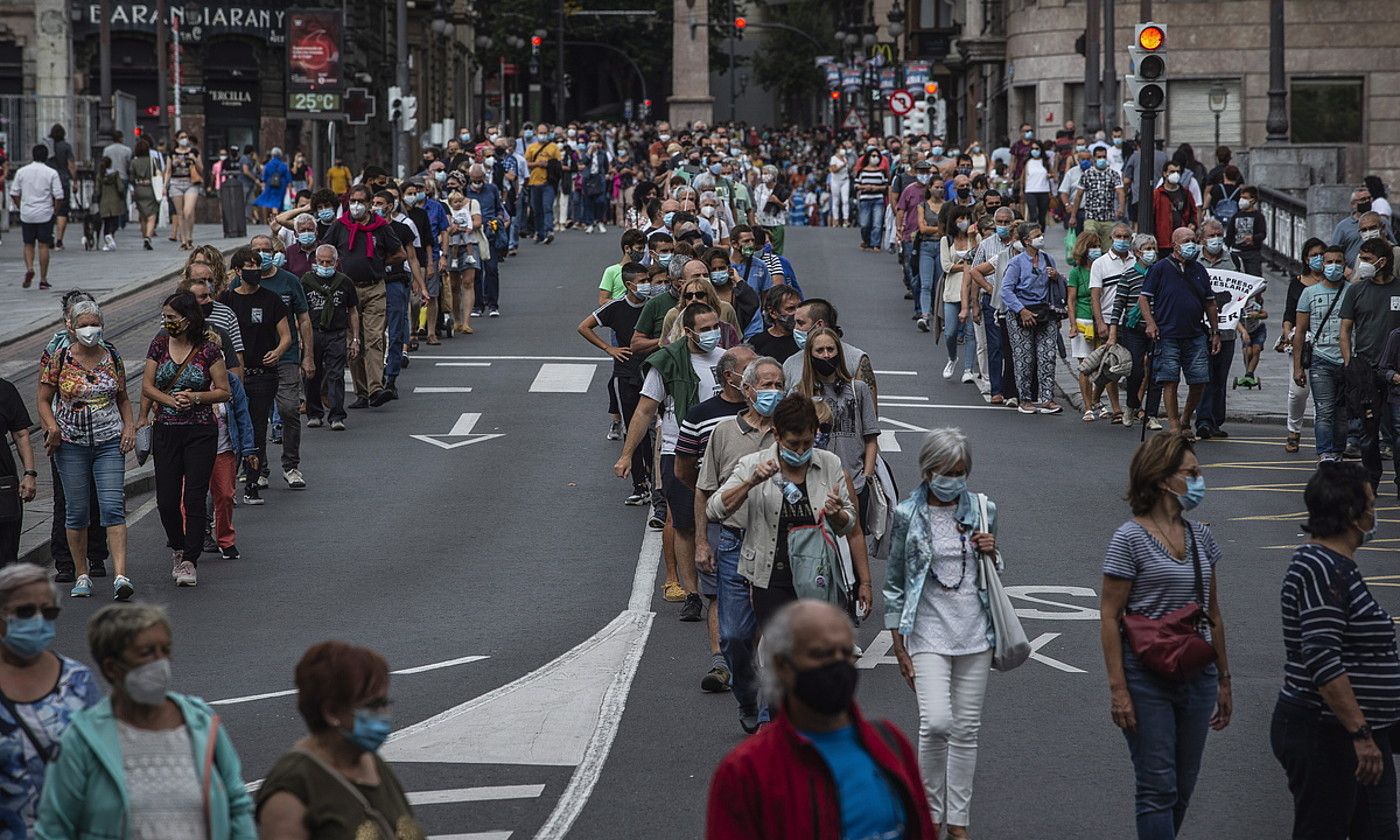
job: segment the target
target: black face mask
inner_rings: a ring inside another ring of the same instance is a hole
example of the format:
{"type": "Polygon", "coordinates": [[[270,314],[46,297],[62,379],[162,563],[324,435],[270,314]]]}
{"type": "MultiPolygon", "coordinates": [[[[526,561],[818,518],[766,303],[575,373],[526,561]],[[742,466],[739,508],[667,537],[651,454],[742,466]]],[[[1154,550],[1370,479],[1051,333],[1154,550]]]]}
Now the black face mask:
{"type": "Polygon", "coordinates": [[[837,369],[837,363],[834,358],[830,359],[819,358],[814,356],[812,360],[814,370],[820,375],[824,377],[833,375],[837,369]]]}
{"type": "Polygon", "coordinates": [[[962,199],[967,199],[970,195],[970,188],[965,187],[959,188],[956,191],[957,196],[962,199]]]}
{"type": "Polygon", "coordinates": [[[240,278],[243,283],[251,287],[255,287],[259,286],[262,278],[260,269],[252,268],[245,268],[240,270],[240,278]]]}
{"type": "Polygon", "coordinates": [[[785,316],[778,316],[773,319],[775,323],[781,326],[790,333],[795,329],[795,315],[789,315],[785,316]]]}
{"type": "Polygon", "coordinates": [[[201,310],[206,319],[212,314],[213,308],[213,301],[201,305],[201,310]]]}
{"type": "Polygon", "coordinates": [[[1364,201],[1362,202],[1358,202],[1355,206],[1357,213],[1364,213],[1370,211],[1371,207],[1371,201],[1364,201]]]}
{"type": "Polygon", "coordinates": [[[827,715],[833,715],[848,710],[852,705],[858,681],[858,672],[854,664],[845,660],[838,660],[819,667],[798,671],[792,689],[794,696],[816,712],[827,715]]]}

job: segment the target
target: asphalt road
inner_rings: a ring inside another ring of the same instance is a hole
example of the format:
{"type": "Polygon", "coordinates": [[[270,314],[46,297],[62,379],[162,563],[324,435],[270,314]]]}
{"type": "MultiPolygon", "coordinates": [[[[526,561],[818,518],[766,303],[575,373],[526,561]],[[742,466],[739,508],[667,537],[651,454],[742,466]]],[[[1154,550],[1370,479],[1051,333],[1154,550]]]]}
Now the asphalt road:
{"type": "MultiPolygon", "coordinates": [[[[396,669],[424,669],[394,677],[396,736],[386,749],[432,835],[498,839],[698,837],[712,768],[742,738],[732,697],[702,695],[697,684],[708,665],[703,625],[677,622],[678,605],[663,603],[641,509],[621,505],[629,486],[611,476],[618,445],[604,440],[608,362],[573,331],[594,304],[598,274],[618,250],[608,236],[563,235],[550,247],[528,245],[503,267],[502,318],[476,322],[478,332],[417,354],[400,382],[401,401],[350,416],[350,431],[304,430],[302,467],[309,489],[290,492],[275,473],[266,506],[236,511],[242,561],[201,563],[199,588],[179,591],[170,583],[164,537],[154,515],[132,527],[131,564],[139,598],[165,604],[175,620],[176,688],[214,700],[240,700],[219,707],[253,781],[303,732],[292,696],[252,697],[290,690],[294,663],[307,645],[338,637],[377,647],[396,669]],[[415,387],[472,390],[412,393],[415,387]]],[[[806,292],[835,300],[848,339],[872,355],[880,380],[882,422],[900,448],[885,453],[905,490],[914,486],[920,430],[957,424],[973,439],[972,486],[998,501],[1007,574],[1038,656],[1015,672],[992,675],[986,703],[972,825],[978,837],[1123,837],[1131,835],[1133,783],[1126,745],[1109,719],[1096,607],[1103,546],[1128,513],[1121,497],[1137,430],[988,408],[970,386],[940,379],[946,352],[914,327],[893,259],[859,252],[854,231],[789,230],[788,251],[806,292]]],[[[1237,700],[1234,723],[1212,736],[1183,837],[1276,837],[1288,831],[1289,798],[1268,744],[1268,721],[1282,670],[1277,591],[1297,530],[1311,453],[1283,454],[1281,428],[1241,425],[1229,440],[1204,442],[1198,450],[1211,488],[1198,516],[1212,524],[1226,554],[1219,574],[1237,700]]],[[[858,631],[865,649],[859,699],[865,709],[917,734],[917,712],[876,619],[858,631]]],[[[82,623],[104,600],[66,603],[58,649],[83,659],[82,623]]],[[[1385,575],[1400,542],[1385,534],[1400,518],[1386,505],[1380,541],[1360,561],[1368,575],[1385,575]]],[[[1376,588],[1383,604],[1400,609],[1392,588],[1376,588]]]]}

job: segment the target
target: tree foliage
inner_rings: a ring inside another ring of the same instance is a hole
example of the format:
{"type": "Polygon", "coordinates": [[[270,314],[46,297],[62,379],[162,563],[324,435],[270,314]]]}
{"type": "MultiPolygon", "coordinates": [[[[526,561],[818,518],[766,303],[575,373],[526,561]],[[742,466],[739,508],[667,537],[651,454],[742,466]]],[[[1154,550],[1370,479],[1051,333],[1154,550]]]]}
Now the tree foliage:
{"type": "MultiPolygon", "coordinates": [[[[816,56],[821,54],[810,40],[796,33],[780,29],[762,30],[763,47],[754,54],[754,69],[756,80],[764,87],[775,92],[790,112],[800,104],[826,92],[824,74],[814,64],[816,56]]],[[[810,34],[818,43],[833,43],[831,52],[835,52],[834,23],[831,4],[822,0],[792,0],[788,3],[766,7],[766,19],[791,26],[810,34]]]]}

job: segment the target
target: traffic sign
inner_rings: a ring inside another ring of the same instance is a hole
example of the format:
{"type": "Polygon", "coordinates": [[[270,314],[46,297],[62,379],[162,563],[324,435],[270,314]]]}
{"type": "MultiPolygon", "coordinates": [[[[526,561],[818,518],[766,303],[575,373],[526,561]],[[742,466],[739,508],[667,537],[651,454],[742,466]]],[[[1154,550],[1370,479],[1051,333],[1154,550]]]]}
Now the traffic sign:
{"type": "Polygon", "coordinates": [[[842,128],[851,130],[864,128],[864,123],[859,113],[856,108],[852,107],[848,111],[842,123],[842,128]]]}
{"type": "Polygon", "coordinates": [[[909,113],[912,109],[914,105],[914,99],[910,91],[903,89],[899,89],[894,91],[890,94],[888,102],[890,110],[899,116],[903,116],[909,113]]]}

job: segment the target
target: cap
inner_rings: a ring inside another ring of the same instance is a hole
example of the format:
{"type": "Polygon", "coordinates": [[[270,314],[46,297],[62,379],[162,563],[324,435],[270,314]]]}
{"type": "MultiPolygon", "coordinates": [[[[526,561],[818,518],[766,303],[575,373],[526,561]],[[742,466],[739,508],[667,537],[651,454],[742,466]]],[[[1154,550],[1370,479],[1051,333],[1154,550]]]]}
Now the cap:
{"type": "Polygon", "coordinates": [[[932,162],[926,159],[923,159],[916,162],[913,168],[917,171],[930,171],[933,167],[932,162]]]}

